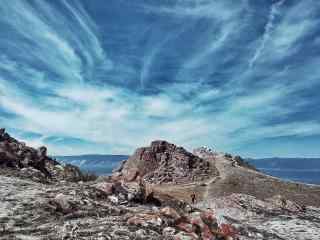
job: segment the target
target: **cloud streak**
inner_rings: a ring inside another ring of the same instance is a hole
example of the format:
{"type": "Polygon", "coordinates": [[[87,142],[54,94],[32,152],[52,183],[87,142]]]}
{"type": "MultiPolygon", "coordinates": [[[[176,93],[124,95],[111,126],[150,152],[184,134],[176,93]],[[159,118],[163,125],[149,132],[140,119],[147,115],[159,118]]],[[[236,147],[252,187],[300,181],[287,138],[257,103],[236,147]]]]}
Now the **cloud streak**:
{"type": "Polygon", "coordinates": [[[252,68],[254,64],[260,56],[265,47],[266,44],[270,37],[272,30],[274,26],[274,22],[277,15],[280,15],[280,10],[281,6],[285,3],[285,0],[282,0],[271,5],[271,7],[270,12],[268,17],[268,21],[265,27],[263,36],[262,37],[261,42],[256,50],[252,59],[250,59],[249,66],[251,68],[252,68]]]}

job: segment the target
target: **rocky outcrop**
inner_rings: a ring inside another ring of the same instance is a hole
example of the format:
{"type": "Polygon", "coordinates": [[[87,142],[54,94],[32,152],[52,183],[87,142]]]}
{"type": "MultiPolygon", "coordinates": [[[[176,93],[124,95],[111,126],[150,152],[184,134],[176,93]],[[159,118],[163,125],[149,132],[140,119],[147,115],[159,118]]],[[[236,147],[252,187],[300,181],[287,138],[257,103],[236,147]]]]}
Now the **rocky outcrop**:
{"type": "Polygon", "coordinates": [[[165,183],[185,183],[195,181],[202,181],[217,174],[216,168],[207,161],[187,151],[183,148],[167,142],[165,141],[153,141],[150,146],[137,149],[135,153],[128,159],[118,171],[114,172],[114,176],[122,176],[127,181],[132,181],[141,178],[150,183],[154,183],[158,184],[165,183]]]}
{"type": "Polygon", "coordinates": [[[85,179],[87,175],[81,173],[81,172],[77,167],[70,165],[62,165],[58,162],[47,155],[47,148],[43,146],[37,149],[28,146],[23,142],[18,141],[12,137],[2,128],[0,131],[0,169],[6,168],[9,171],[14,171],[17,176],[29,178],[30,177],[35,180],[43,182],[48,181],[62,180],[73,181],[77,181],[85,179]]]}

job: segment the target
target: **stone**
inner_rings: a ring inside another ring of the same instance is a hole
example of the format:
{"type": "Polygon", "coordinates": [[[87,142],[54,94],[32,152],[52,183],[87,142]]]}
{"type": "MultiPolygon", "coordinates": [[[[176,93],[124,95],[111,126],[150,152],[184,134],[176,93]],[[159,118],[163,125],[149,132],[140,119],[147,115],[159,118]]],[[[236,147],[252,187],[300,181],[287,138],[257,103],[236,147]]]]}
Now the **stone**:
{"type": "Polygon", "coordinates": [[[147,221],[146,223],[144,220],[144,219],[134,216],[135,217],[132,217],[127,220],[127,224],[132,225],[139,226],[148,227],[147,221]]]}
{"type": "Polygon", "coordinates": [[[189,218],[189,222],[194,225],[199,227],[201,229],[203,228],[205,224],[202,219],[201,216],[201,212],[194,212],[190,214],[189,218]]]}
{"type": "Polygon", "coordinates": [[[176,231],[175,228],[171,227],[167,227],[163,229],[162,234],[166,237],[172,237],[174,236],[176,231]]]}
{"type": "Polygon", "coordinates": [[[177,233],[174,237],[174,240],[197,240],[200,238],[194,233],[190,233],[181,232],[177,233]]]}
{"type": "Polygon", "coordinates": [[[113,181],[120,181],[122,177],[122,173],[120,172],[114,172],[111,177],[113,181]]]}
{"type": "Polygon", "coordinates": [[[136,231],[135,234],[137,238],[146,238],[147,234],[145,230],[141,229],[140,229],[136,231]]]}
{"type": "Polygon", "coordinates": [[[100,190],[104,192],[104,193],[108,195],[112,195],[113,194],[115,189],[114,184],[115,183],[105,182],[100,182],[102,183],[98,183],[95,187],[100,190]]]}
{"type": "Polygon", "coordinates": [[[182,222],[180,223],[176,226],[179,230],[189,233],[195,232],[194,231],[196,230],[195,226],[189,223],[182,222]]]}
{"type": "Polygon", "coordinates": [[[132,169],[129,169],[124,176],[125,176],[125,180],[129,182],[134,181],[137,177],[139,174],[139,170],[136,168],[132,169]]]}
{"type": "Polygon", "coordinates": [[[112,196],[108,196],[108,198],[112,203],[117,204],[119,203],[119,198],[113,195],[112,196]]]}
{"type": "Polygon", "coordinates": [[[43,158],[47,156],[47,148],[44,146],[42,146],[38,148],[37,153],[40,158],[43,158]]]}
{"type": "Polygon", "coordinates": [[[200,215],[200,216],[202,220],[210,229],[214,229],[217,230],[218,228],[218,223],[213,210],[207,210],[203,211],[200,215]]]}
{"type": "Polygon", "coordinates": [[[235,237],[237,235],[237,231],[234,227],[229,224],[222,223],[224,224],[221,224],[219,228],[220,228],[220,231],[223,236],[228,237],[235,237]]]}
{"type": "Polygon", "coordinates": [[[211,231],[207,225],[203,225],[203,227],[201,229],[201,236],[202,240],[212,240],[214,237],[213,233],[211,231]]]}
{"type": "Polygon", "coordinates": [[[161,226],[163,222],[161,218],[158,215],[154,214],[138,214],[134,216],[129,218],[126,222],[130,225],[142,226],[147,227],[153,226],[151,227],[159,227],[161,226]]]}
{"type": "Polygon", "coordinates": [[[56,203],[57,209],[57,211],[60,211],[64,213],[68,213],[72,211],[70,202],[70,198],[67,196],[61,193],[57,195],[56,195],[53,201],[56,203]]]}
{"type": "Polygon", "coordinates": [[[160,208],[160,213],[167,217],[174,219],[176,221],[178,221],[181,217],[177,212],[176,210],[170,207],[165,207],[161,209],[160,208]]]}

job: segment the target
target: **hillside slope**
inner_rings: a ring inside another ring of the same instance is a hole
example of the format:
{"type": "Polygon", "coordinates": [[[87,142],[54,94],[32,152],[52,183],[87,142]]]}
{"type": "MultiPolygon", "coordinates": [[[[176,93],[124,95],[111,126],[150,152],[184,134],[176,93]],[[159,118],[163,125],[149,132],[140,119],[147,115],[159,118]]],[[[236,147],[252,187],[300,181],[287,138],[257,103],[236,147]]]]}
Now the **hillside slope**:
{"type": "Polygon", "coordinates": [[[193,154],[183,149],[165,141],[153,141],[149,147],[144,148],[140,148],[126,161],[121,169],[115,175],[131,180],[137,178],[141,178],[148,182],[153,189],[158,192],[164,192],[180,199],[187,199],[191,202],[191,194],[196,193],[198,200],[206,200],[237,193],[250,195],[262,200],[268,198],[280,195],[285,199],[293,201],[303,205],[307,205],[320,206],[320,186],[285,181],[265,174],[256,170],[252,166],[247,164],[241,157],[233,157],[227,154],[221,154],[204,149],[196,149],[193,154]],[[175,150],[179,149],[178,158],[175,150]]]}

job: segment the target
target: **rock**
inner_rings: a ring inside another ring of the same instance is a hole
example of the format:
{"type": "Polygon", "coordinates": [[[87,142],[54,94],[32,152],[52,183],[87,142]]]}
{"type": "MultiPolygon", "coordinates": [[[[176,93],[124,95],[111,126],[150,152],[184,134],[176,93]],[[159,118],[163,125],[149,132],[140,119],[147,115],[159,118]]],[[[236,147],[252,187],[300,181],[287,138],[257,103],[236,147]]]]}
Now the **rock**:
{"type": "Polygon", "coordinates": [[[175,228],[171,227],[165,227],[162,232],[163,236],[168,237],[172,237],[174,236],[176,231],[175,228]]]}
{"type": "Polygon", "coordinates": [[[148,223],[144,221],[146,220],[142,219],[144,218],[140,218],[135,216],[133,217],[132,217],[127,220],[127,224],[132,225],[139,226],[148,227],[148,223]]]}
{"type": "Polygon", "coordinates": [[[231,237],[231,239],[237,235],[237,231],[234,227],[229,224],[221,224],[220,229],[220,231],[224,237],[229,237],[229,240],[231,237]]]}
{"type": "Polygon", "coordinates": [[[56,196],[53,201],[56,203],[57,209],[57,211],[60,211],[64,213],[69,213],[73,210],[72,209],[70,202],[70,198],[67,196],[61,193],[57,195],[56,196]]]}
{"type": "Polygon", "coordinates": [[[18,170],[25,168],[29,171],[23,170],[19,176],[23,177],[22,174],[26,172],[25,178],[31,178],[37,181],[37,177],[33,178],[27,174],[31,172],[29,168],[32,168],[39,171],[52,181],[62,180],[62,179],[74,181],[82,180],[84,175],[80,171],[79,169],[71,165],[66,166],[62,171],[57,170],[56,167],[59,163],[53,159],[47,156],[47,148],[43,146],[36,150],[36,149],[26,146],[26,144],[17,140],[13,138],[2,128],[0,131],[0,166],[3,167],[10,168],[20,171],[18,170]]]}
{"type": "Polygon", "coordinates": [[[36,169],[31,167],[26,167],[28,168],[22,168],[21,170],[21,174],[28,178],[32,179],[36,181],[42,182],[46,182],[47,179],[46,178],[45,174],[44,174],[40,171],[36,169]]]}
{"type": "Polygon", "coordinates": [[[200,238],[194,233],[188,233],[184,232],[180,232],[174,236],[174,240],[197,240],[200,238]]]}
{"type": "Polygon", "coordinates": [[[200,215],[201,218],[204,223],[212,230],[212,229],[217,230],[218,228],[218,223],[214,213],[212,210],[207,210],[203,211],[200,215]]]}
{"type": "Polygon", "coordinates": [[[47,148],[45,146],[41,146],[37,151],[38,157],[43,158],[45,158],[47,155],[47,148]]]}
{"type": "Polygon", "coordinates": [[[180,223],[176,226],[179,230],[189,233],[193,233],[196,229],[195,226],[189,223],[182,222],[180,223]]]}
{"type": "Polygon", "coordinates": [[[146,238],[147,234],[145,230],[141,229],[137,230],[135,233],[136,237],[142,239],[146,238]]]}
{"type": "Polygon", "coordinates": [[[80,181],[83,179],[83,175],[79,168],[79,167],[70,164],[66,164],[64,168],[63,169],[63,179],[68,180],[66,181],[71,181],[75,182],[80,181]]]}
{"type": "Polygon", "coordinates": [[[292,201],[287,199],[283,196],[279,195],[276,195],[271,198],[266,199],[267,202],[273,206],[279,208],[284,209],[288,211],[295,212],[300,212],[302,208],[301,206],[292,201]]]}
{"type": "Polygon", "coordinates": [[[113,181],[120,181],[122,177],[123,177],[121,172],[113,172],[112,176],[111,177],[113,181]]]}
{"type": "Polygon", "coordinates": [[[211,240],[215,237],[214,236],[212,232],[208,226],[206,225],[204,225],[201,229],[201,236],[202,240],[211,240]]]}
{"type": "Polygon", "coordinates": [[[130,182],[135,180],[139,174],[139,170],[136,168],[131,169],[127,170],[125,174],[124,175],[126,181],[130,182]]]}
{"type": "Polygon", "coordinates": [[[175,220],[176,221],[178,221],[181,217],[177,212],[176,210],[170,207],[164,207],[166,208],[162,208],[160,211],[160,213],[169,218],[171,218],[175,220]]]}
{"type": "Polygon", "coordinates": [[[155,227],[159,227],[161,226],[163,222],[161,218],[156,214],[138,214],[134,216],[129,218],[127,221],[128,224],[131,225],[141,226],[146,227],[151,227],[149,226],[155,227]]]}
{"type": "Polygon", "coordinates": [[[204,147],[200,147],[193,150],[193,154],[200,157],[200,158],[204,158],[208,156],[209,155],[214,156],[218,154],[215,152],[210,148],[206,146],[202,146],[204,147]]]}
{"type": "Polygon", "coordinates": [[[203,228],[205,224],[202,219],[201,216],[201,212],[194,212],[190,214],[189,218],[189,222],[194,225],[200,228],[201,229],[203,228]]]}
{"type": "Polygon", "coordinates": [[[123,160],[123,162],[122,160],[118,167],[112,170],[113,173],[121,172],[125,163],[127,160],[123,160]]]}
{"type": "Polygon", "coordinates": [[[96,183],[95,187],[100,190],[104,192],[104,193],[108,195],[112,195],[113,194],[115,189],[115,185],[114,183],[106,182],[102,182],[97,184],[96,183]]]}
{"type": "MultiPolygon", "coordinates": [[[[138,175],[148,182],[153,183],[160,184],[172,182],[181,182],[185,183],[214,176],[217,172],[215,167],[211,166],[207,161],[200,158],[187,151],[183,148],[167,142],[159,140],[157,141],[153,141],[149,147],[139,148],[124,164],[120,172],[126,181],[132,181],[136,179],[138,175]]],[[[119,177],[119,172],[115,172],[114,175],[119,177]]]]}
{"type": "Polygon", "coordinates": [[[119,198],[113,195],[112,196],[108,196],[108,198],[112,203],[117,204],[119,203],[119,198]]]}
{"type": "Polygon", "coordinates": [[[117,187],[115,191],[124,195],[125,200],[137,202],[141,202],[140,203],[144,202],[145,198],[145,189],[143,185],[139,183],[135,182],[124,182],[126,183],[122,183],[122,185],[117,187]]]}

